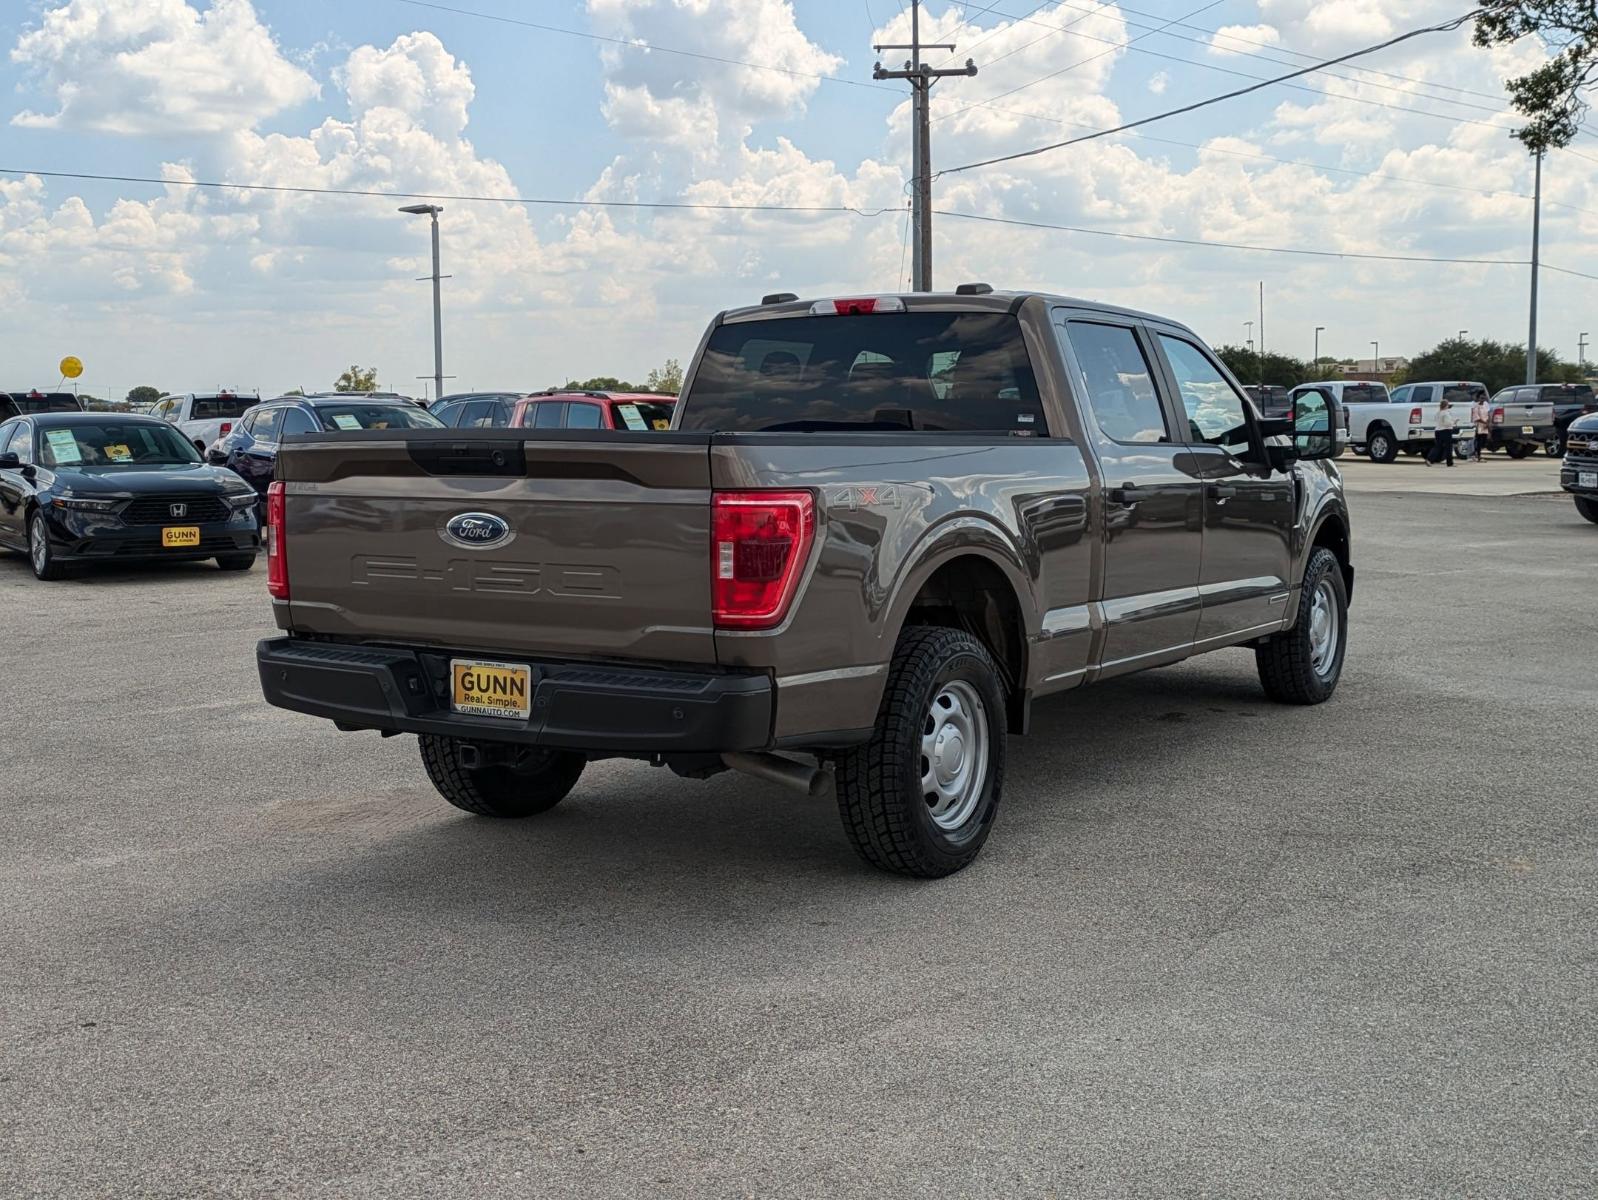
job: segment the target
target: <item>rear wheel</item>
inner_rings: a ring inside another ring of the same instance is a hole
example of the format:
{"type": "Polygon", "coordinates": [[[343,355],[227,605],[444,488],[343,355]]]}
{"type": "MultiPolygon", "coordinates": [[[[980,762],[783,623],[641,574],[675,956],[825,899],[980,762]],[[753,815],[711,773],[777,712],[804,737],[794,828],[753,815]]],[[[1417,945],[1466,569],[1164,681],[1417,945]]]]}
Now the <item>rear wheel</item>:
{"type": "Polygon", "coordinates": [[[1554,458],[1560,458],[1564,456],[1565,452],[1564,438],[1560,438],[1550,442],[1545,445],[1545,451],[1548,456],[1554,458]]]}
{"type": "Polygon", "coordinates": [[[1332,552],[1322,547],[1313,552],[1305,574],[1295,628],[1272,636],[1255,650],[1260,680],[1268,696],[1278,702],[1302,705],[1319,704],[1329,699],[1335,691],[1343,666],[1347,642],[1347,589],[1340,562],[1332,552]]]}
{"type": "Polygon", "coordinates": [[[1415,457],[1419,455],[1420,451],[1418,447],[1406,444],[1403,448],[1404,455],[1410,457],[1415,457]]]}
{"type": "Polygon", "coordinates": [[[1391,431],[1385,428],[1380,428],[1370,433],[1367,445],[1368,455],[1373,462],[1387,464],[1395,460],[1399,452],[1399,444],[1391,431]]]}
{"type": "Polygon", "coordinates": [[[1531,454],[1533,448],[1530,444],[1517,442],[1504,445],[1505,451],[1511,459],[1520,460],[1524,459],[1531,454]]]}
{"type": "Polygon", "coordinates": [[[248,553],[244,554],[222,555],[217,557],[216,561],[219,568],[224,571],[249,571],[253,566],[257,557],[255,553],[248,553]]]}
{"type": "Polygon", "coordinates": [[[557,805],[574,788],[587,762],[582,755],[564,751],[528,750],[515,762],[468,768],[462,764],[462,739],[426,734],[419,737],[421,758],[432,783],[441,796],[456,807],[473,814],[498,818],[522,818],[545,812],[557,805]]]}
{"type": "Polygon", "coordinates": [[[885,870],[920,878],[944,877],[973,862],[990,833],[1001,797],[1006,758],[1006,709],[998,670],[984,645],[964,631],[939,627],[911,627],[903,633],[896,649],[873,737],[869,742],[838,757],[836,780],[841,818],[854,848],[866,862],[885,870]]]}
{"type": "Polygon", "coordinates": [[[66,575],[65,568],[56,561],[53,549],[50,545],[46,523],[41,513],[35,511],[29,521],[28,547],[30,564],[36,577],[43,581],[59,580],[66,575]]]}
{"type": "Polygon", "coordinates": [[[1578,513],[1588,521],[1598,524],[1598,499],[1578,496],[1574,498],[1578,513]]]}

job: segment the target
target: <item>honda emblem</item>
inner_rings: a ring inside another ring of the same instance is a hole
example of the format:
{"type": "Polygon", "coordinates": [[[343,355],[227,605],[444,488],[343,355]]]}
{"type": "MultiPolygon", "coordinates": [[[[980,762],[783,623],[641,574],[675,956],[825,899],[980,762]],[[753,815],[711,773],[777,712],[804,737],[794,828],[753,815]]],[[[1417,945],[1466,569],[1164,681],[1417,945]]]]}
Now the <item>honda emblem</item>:
{"type": "Polygon", "coordinates": [[[174,503],[169,506],[169,515],[175,519],[181,519],[185,517],[187,513],[187,505],[184,503],[174,503]]]}

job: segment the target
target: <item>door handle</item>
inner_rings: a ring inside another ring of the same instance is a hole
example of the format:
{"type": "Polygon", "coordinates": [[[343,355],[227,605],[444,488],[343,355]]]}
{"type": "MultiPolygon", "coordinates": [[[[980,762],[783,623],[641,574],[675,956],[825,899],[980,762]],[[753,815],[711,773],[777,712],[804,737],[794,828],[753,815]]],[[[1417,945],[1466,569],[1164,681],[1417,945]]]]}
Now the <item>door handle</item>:
{"type": "Polygon", "coordinates": [[[1142,499],[1138,494],[1138,489],[1136,483],[1128,483],[1123,486],[1112,488],[1107,493],[1109,501],[1113,504],[1125,507],[1133,507],[1142,499]]]}
{"type": "Polygon", "coordinates": [[[1239,491],[1235,486],[1212,484],[1208,489],[1211,497],[1223,502],[1237,496],[1239,491]]]}

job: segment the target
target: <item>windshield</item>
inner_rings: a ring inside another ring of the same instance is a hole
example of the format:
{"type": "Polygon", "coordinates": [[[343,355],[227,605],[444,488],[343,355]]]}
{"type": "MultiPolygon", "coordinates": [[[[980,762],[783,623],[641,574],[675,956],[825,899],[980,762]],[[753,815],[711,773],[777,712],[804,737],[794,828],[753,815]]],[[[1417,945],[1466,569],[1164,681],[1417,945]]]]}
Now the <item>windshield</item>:
{"type": "Polygon", "coordinates": [[[323,428],[330,431],[444,428],[444,423],[428,412],[410,403],[354,403],[320,406],[316,410],[323,428]]]}
{"type": "Polygon", "coordinates": [[[991,432],[1023,437],[1047,436],[1046,422],[1018,320],[1008,313],[909,312],[775,319],[722,325],[712,333],[689,393],[683,397],[680,428],[694,430],[893,430],[991,432]]]}
{"type": "Polygon", "coordinates": [[[231,419],[241,417],[247,410],[260,402],[258,396],[245,397],[229,395],[220,395],[209,397],[196,396],[193,400],[190,420],[231,419]]]}
{"type": "Polygon", "coordinates": [[[669,430],[674,406],[670,403],[627,401],[612,404],[612,423],[614,428],[639,431],[651,430],[658,431],[669,430]]]}
{"type": "Polygon", "coordinates": [[[194,464],[200,462],[199,454],[188,440],[166,424],[110,420],[82,422],[40,430],[36,436],[37,460],[46,467],[143,468],[155,466],[194,464]]]}

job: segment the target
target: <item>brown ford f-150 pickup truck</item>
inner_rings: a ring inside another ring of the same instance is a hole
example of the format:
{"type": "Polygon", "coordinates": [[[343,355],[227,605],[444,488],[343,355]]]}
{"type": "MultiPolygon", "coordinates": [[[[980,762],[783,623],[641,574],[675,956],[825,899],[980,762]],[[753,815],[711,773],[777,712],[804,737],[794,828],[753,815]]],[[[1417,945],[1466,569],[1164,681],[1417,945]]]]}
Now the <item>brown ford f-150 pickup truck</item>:
{"type": "Polygon", "coordinates": [[[268,701],[355,730],[418,734],[424,769],[446,800],[476,814],[519,818],[550,809],[573,788],[588,761],[625,756],[701,777],[732,768],[818,795],[834,790],[849,838],[870,864],[915,876],[945,876],[972,861],[989,834],[1002,796],[1008,734],[1024,734],[1034,699],[1227,646],[1253,648],[1265,692],[1284,703],[1313,704],[1331,697],[1343,667],[1353,570],[1336,435],[1323,398],[1302,397],[1286,419],[1263,421],[1231,375],[1193,331],[1166,319],[1077,300],[968,285],[956,293],[799,302],[788,296],[718,316],[702,341],[669,431],[399,430],[287,439],[268,498],[269,587],[281,636],[259,644],[259,674],[268,701]]]}

